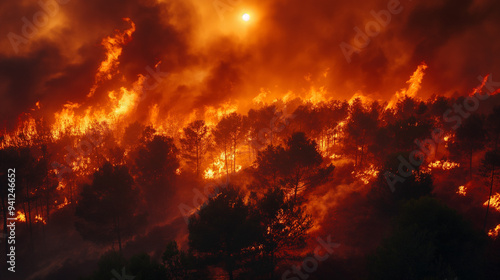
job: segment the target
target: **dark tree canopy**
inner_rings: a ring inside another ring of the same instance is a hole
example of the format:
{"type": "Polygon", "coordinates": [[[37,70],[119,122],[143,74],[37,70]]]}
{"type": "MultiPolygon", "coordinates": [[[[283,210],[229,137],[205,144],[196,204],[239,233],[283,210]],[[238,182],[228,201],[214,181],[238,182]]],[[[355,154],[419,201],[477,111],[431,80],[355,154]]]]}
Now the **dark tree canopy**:
{"type": "Polygon", "coordinates": [[[143,221],[144,217],[137,214],[138,199],[139,193],[135,186],[134,181],[129,172],[126,166],[113,166],[109,163],[107,163],[94,173],[93,180],[91,184],[84,185],[75,212],[77,219],[75,223],[76,228],[84,238],[97,243],[108,243],[116,241],[121,252],[123,239],[128,237],[137,232],[137,228],[143,221]]]}
{"type": "Polygon", "coordinates": [[[371,279],[484,279],[482,275],[484,261],[481,256],[485,246],[486,236],[478,232],[456,212],[432,198],[423,198],[407,202],[397,220],[393,234],[384,242],[370,259],[371,279]]]}

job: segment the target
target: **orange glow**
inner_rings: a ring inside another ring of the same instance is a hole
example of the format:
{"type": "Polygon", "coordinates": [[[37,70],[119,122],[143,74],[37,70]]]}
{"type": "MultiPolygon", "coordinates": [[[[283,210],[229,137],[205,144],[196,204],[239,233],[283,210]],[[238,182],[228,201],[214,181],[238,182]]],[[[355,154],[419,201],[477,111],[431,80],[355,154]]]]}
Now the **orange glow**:
{"type": "Polygon", "coordinates": [[[306,101],[314,105],[312,106],[315,107],[321,103],[327,102],[327,101],[331,99],[331,98],[328,99],[324,96],[326,96],[327,92],[325,87],[318,87],[320,88],[311,87],[306,97],[306,101]]]}
{"type": "MultiPolygon", "coordinates": [[[[488,82],[488,80],[490,76],[490,73],[483,78],[483,79],[481,83],[478,87],[473,89],[473,91],[468,95],[472,96],[477,94],[483,92],[483,89],[488,82]]],[[[499,93],[500,93],[500,88],[499,88],[494,91],[489,93],[491,95],[495,95],[499,93]]]]}
{"type": "Polygon", "coordinates": [[[351,173],[356,175],[355,176],[355,177],[361,180],[365,185],[370,183],[370,181],[376,178],[379,172],[374,166],[375,165],[370,165],[369,167],[364,170],[356,172],[354,171],[351,173]]]}
{"type": "Polygon", "coordinates": [[[70,204],[68,201],[68,200],[65,196],[65,199],[63,203],[58,205],[57,204],[57,209],[61,209],[70,204]]]}
{"type": "Polygon", "coordinates": [[[207,108],[204,114],[205,116],[205,121],[207,126],[210,127],[215,127],[215,126],[223,117],[235,112],[239,109],[237,105],[230,102],[226,102],[226,103],[220,105],[218,109],[212,106],[207,107],[207,108]]]}
{"type": "Polygon", "coordinates": [[[123,18],[126,22],[130,23],[131,27],[127,29],[122,32],[117,31],[114,37],[109,36],[104,39],[101,44],[106,50],[106,59],[103,61],[101,63],[96,74],[95,80],[95,84],[88,95],[89,97],[92,96],[97,88],[97,85],[102,81],[111,79],[115,73],[116,68],[119,64],[118,58],[121,56],[124,44],[128,43],[130,41],[135,30],[135,23],[128,18],[123,18]]]}
{"type": "Polygon", "coordinates": [[[36,215],[35,218],[35,222],[43,222],[41,223],[46,224],[46,222],[43,218],[42,216],[38,215],[36,215]]]}
{"type": "Polygon", "coordinates": [[[450,161],[442,161],[438,160],[428,164],[429,169],[436,169],[449,170],[460,167],[460,165],[461,164],[450,161]]]}
{"type": "Polygon", "coordinates": [[[221,178],[226,172],[225,169],[225,162],[224,153],[222,152],[210,165],[204,172],[203,178],[207,179],[221,178]]]}
{"type": "Polygon", "coordinates": [[[333,153],[335,154],[330,155],[330,157],[332,160],[336,160],[341,158],[343,156],[333,153]]]}
{"type": "Polygon", "coordinates": [[[459,186],[459,187],[456,193],[462,196],[466,196],[467,194],[467,188],[464,186],[459,186]]]}
{"type": "MultiPolygon", "coordinates": [[[[55,139],[59,139],[63,134],[76,135],[83,135],[100,124],[106,123],[112,127],[128,114],[131,113],[137,104],[138,95],[134,89],[131,90],[121,87],[119,98],[114,91],[108,92],[109,103],[107,107],[112,109],[110,110],[89,106],[79,114],[77,111],[83,105],[76,103],[67,103],[61,111],[55,113],[55,122],[52,127],[52,134],[55,139]]],[[[142,82],[143,80],[139,79],[136,84],[142,82]]]]}
{"type": "Polygon", "coordinates": [[[415,97],[418,91],[421,87],[421,83],[423,79],[423,77],[425,73],[424,72],[427,68],[428,67],[425,62],[422,62],[417,68],[410,78],[406,83],[410,85],[408,87],[407,89],[403,89],[395,94],[388,104],[386,108],[389,109],[393,109],[399,100],[403,98],[405,96],[411,97],[415,97]]]}
{"type": "Polygon", "coordinates": [[[25,214],[20,211],[19,212],[18,210],[17,215],[16,217],[17,221],[22,222],[26,222],[26,218],[25,214]]]}
{"type": "Polygon", "coordinates": [[[15,146],[27,146],[33,143],[37,136],[38,136],[38,132],[36,126],[36,121],[32,116],[28,114],[23,115],[24,120],[20,120],[18,127],[16,130],[10,133],[5,133],[3,136],[4,138],[0,145],[0,148],[4,149],[3,148],[15,146]]]}
{"type": "MultiPolygon", "coordinates": [[[[495,195],[491,197],[490,206],[491,207],[495,209],[500,212],[500,193],[496,193],[495,195]]],[[[487,206],[488,204],[488,200],[484,202],[483,206],[487,206]]]]}
{"type": "Polygon", "coordinates": [[[498,224],[495,229],[493,229],[489,230],[488,235],[495,239],[497,238],[500,232],[500,224],[498,224]]]}

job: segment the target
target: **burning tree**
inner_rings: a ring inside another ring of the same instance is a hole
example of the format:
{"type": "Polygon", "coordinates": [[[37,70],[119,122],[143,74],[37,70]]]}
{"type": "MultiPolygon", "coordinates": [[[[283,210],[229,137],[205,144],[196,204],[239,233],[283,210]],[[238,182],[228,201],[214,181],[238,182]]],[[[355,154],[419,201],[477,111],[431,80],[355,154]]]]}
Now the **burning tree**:
{"type": "Polygon", "coordinates": [[[198,120],[188,124],[183,130],[185,136],[180,140],[182,147],[183,155],[187,162],[195,166],[195,171],[198,178],[200,175],[201,166],[203,162],[203,158],[207,150],[209,142],[209,135],[208,133],[209,129],[204,120],[198,120]]]}
{"type": "Polygon", "coordinates": [[[226,175],[229,175],[229,161],[230,155],[232,158],[232,172],[236,172],[236,153],[237,147],[245,135],[243,118],[240,114],[234,113],[225,116],[221,119],[212,132],[216,145],[223,151],[226,170],[226,175]]]}

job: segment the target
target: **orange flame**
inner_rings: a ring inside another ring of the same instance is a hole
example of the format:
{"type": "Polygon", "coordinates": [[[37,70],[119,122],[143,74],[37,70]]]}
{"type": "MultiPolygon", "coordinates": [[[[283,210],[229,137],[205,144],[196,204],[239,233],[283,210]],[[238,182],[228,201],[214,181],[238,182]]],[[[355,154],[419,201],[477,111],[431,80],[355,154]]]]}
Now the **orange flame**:
{"type": "Polygon", "coordinates": [[[105,80],[110,80],[116,72],[116,69],[119,64],[118,58],[122,55],[123,45],[127,44],[131,39],[132,35],[135,31],[135,23],[129,18],[123,18],[126,22],[130,23],[131,27],[127,29],[122,32],[116,31],[116,33],[113,37],[109,36],[103,39],[101,44],[103,45],[106,50],[106,59],[102,61],[99,67],[95,77],[95,84],[88,95],[89,97],[92,96],[97,88],[98,84],[105,80]]]}
{"type": "Polygon", "coordinates": [[[218,178],[222,177],[225,173],[225,162],[224,153],[222,152],[219,156],[215,158],[214,162],[212,162],[208,168],[204,171],[204,173],[203,177],[206,179],[211,179],[218,178]]]}
{"type": "Polygon", "coordinates": [[[491,229],[488,233],[488,235],[495,239],[497,238],[500,232],[500,224],[498,224],[495,229],[491,229]]]}
{"type": "Polygon", "coordinates": [[[3,140],[0,144],[1,149],[8,147],[17,146],[27,146],[33,143],[38,135],[38,133],[35,120],[32,116],[28,114],[24,114],[20,119],[17,129],[13,132],[9,133],[5,132],[3,136],[3,140]],[[23,121],[22,118],[26,118],[23,121]]]}
{"type": "Polygon", "coordinates": [[[467,194],[467,189],[466,187],[462,185],[461,187],[460,185],[456,193],[462,196],[466,196],[467,194]]]}
{"type": "Polygon", "coordinates": [[[19,212],[18,210],[17,215],[16,217],[17,221],[22,222],[26,222],[26,218],[25,214],[20,211],[19,212]]]}
{"type": "Polygon", "coordinates": [[[455,162],[449,161],[443,161],[438,160],[428,164],[429,169],[436,169],[449,170],[460,167],[460,164],[455,162]]]}
{"type": "Polygon", "coordinates": [[[361,180],[365,185],[370,183],[371,180],[377,177],[377,176],[379,172],[374,166],[375,165],[370,165],[369,167],[364,170],[357,172],[353,171],[352,174],[355,174],[355,177],[361,180]]]}
{"type": "MultiPolygon", "coordinates": [[[[500,193],[496,193],[495,195],[491,197],[490,204],[490,206],[500,212],[500,193]]],[[[484,202],[483,206],[487,206],[488,204],[488,200],[485,202],[484,202]]]]}
{"type": "Polygon", "coordinates": [[[58,205],[57,204],[57,209],[61,209],[70,204],[71,203],[67,201],[69,200],[65,197],[65,199],[63,203],[58,205]]]}
{"type": "Polygon", "coordinates": [[[46,222],[41,215],[36,215],[35,218],[35,222],[43,222],[41,223],[46,224],[46,222]]]}
{"type": "Polygon", "coordinates": [[[416,96],[416,95],[418,91],[421,87],[421,83],[423,79],[423,77],[425,73],[424,72],[428,67],[425,62],[422,62],[417,68],[410,78],[406,83],[410,85],[408,87],[407,89],[403,89],[395,94],[388,104],[386,108],[390,109],[394,108],[397,103],[401,98],[405,96],[412,97],[416,96]]]}

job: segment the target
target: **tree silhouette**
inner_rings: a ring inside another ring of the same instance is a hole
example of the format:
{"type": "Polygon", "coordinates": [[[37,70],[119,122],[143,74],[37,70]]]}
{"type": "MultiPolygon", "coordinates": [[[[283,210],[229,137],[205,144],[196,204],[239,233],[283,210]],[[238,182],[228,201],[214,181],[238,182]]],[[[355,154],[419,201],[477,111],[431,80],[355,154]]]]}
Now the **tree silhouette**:
{"type": "Polygon", "coordinates": [[[329,179],[334,169],[334,165],[322,166],[323,160],[321,155],[318,151],[316,142],[306,137],[305,133],[301,132],[296,132],[287,139],[285,147],[281,146],[269,146],[265,149],[259,152],[256,161],[256,167],[254,171],[254,177],[259,183],[259,187],[272,187],[281,186],[286,188],[292,192],[293,196],[293,201],[297,203],[297,194],[302,190],[320,185],[329,179]]]}
{"type": "Polygon", "coordinates": [[[432,176],[420,166],[413,166],[408,161],[411,154],[408,152],[392,153],[387,158],[379,173],[376,187],[384,190],[386,196],[392,196],[389,191],[393,194],[393,198],[398,201],[405,201],[418,198],[429,195],[433,189],[433,183],[432,176]],[[401,163],[403,162],[409,163],[407,165],[401,163]]]}
{"type": "Polygon", "coordinates": [[[168,198],[172,197],[174,190],[174,183],[176,176],[176,171],[179,167],[178,150],[174,143],[173,138],[156,135],[147,138],[151,139],[146,141],[143,145],[139,146],[133,156],[135,159],[135,171],[137,175],[137,182],[141,189],[148,206],[150,209],[150,214],[155,214],[158,218],[162,218],[166,209],[164,205],[168,198]]]}
{"type": "Polygon", "coordinates": [[[182,145],[183,155],[189,163],[194,163],[195,167],[196,175],[199,176],[200,171],[203,158],[207,148],[209,140],[208,133],[208,128],[203,120],[198,120],[190,123],[183,129],[184,137],[180,139],[181,145],[182,145]]]}
{"type": "Polygon", "coordinates": [[[317,145],[315,141],[308,139],[304,132],[295,132],[288,140],[286,144],[285,155],[285,160],[282,164],[285,171],[285,175],[282,181],[287,187],[293,191],[294,201],[297,202],[297,195],[299,191],[310,186],[310,185],[308,180],[312,178],[318,170],[323,160],[317,149],[317,145]]]}
{"type": "Polygon", "coordinates": [[[267,260],[270,279],[274,279],[274,271],[277,264],[289,254],[288,250],[298,249],[305,246],[305,240],[307,236],[307,232],[312,226],[312,221],[310,216],[306,215],[301,207],[296,207],[292,201],[286,198],[285,192],[279,188],[270,188],[266,193],[263,198],[256,202],[256,210],[259,215],[262,227],[266,229],[262,243],[264,256],[267,260]]]}
{"type": "Polygon", "coordinates": [[[390,237],[384,241],[375,254],[371,256],[369,264],[371,275],[370,279],[457,279],[484,279],[482,266],[483,262],[481,256],[485,247],[486,236],[477,231],[456,212],[432,198],[427,197],[407,202],[397,220],[394,231],[390,237]]]}
{"type": "Polygon", "coordinates": [[[259,185],[267,187],[277,187],[279,179],[284,177],[286,171],[284,168],[284,163],[287,161],[285,149],[281,145],[277,146],[268,145],[264,150],[258,152],[257,158],[256,160],[257,166],[254,177],[259,181],[259,185]]]}
{"type": "Polygon", "coordinates": [[[354,153],[355,157],[355,167],[362,166],[365,153],[367,148],[367,144],[371,142],[375,134],[376,129],[378,125],[379,111],[379,107],[375,105],[371,110],[365,107],[361,100],[356,98],[350,108],[349,117],[345,127],[346,134],[345,145],[348,153],[354,153]]]}
{"type": "Polygon", "coordinates": [[[457,129],[456,134],[456,141],[452,145],[452,149],[456,154],[460,154],[460,151],[466,151],[469,162],[469,180],[472,180],[472,168],[473,152],[484,149],[484,145],[486,138],[486,132],[484,128],[484,120],[478,114],[473,114],[468,118],[464,120],[461,126],[457,129]]]}
{"type": "Polygon", "coordinates": [[[189,219],[189,246],[193,250],[216,263],[222,262],[231,280],[234,279],[234,272],[237,268],[239,264],[244,258],[246,252],[256,251],[255,246],[258,242],[262,231],[257,217],[253,215],[251,207],[243,202],[243,198],[240,192],[232,186],[228,186],[219,193],[216,197],[210,198],[207,205],[189,219]]]}
{"type": "Polygon", "coordinates": [[[141,137],[141,133],[143,132],[145,128],[142,124],[138,122],[134,122],[134,123],[129,124],[125,129],[124,135],[123,136],[122,143],[126,146],[132,147],[138,144],[141,137]]]}
{"type": "Polygon", "coordinates": [[[244,129],[243,117],[239,114],[235,113],[231,113],[231,114],[224,116],[218,123],[212,133],[213,133],[214,139],[217,146],[223,151],[224,155],[226,171],[226,176],[229,176],[229,165],[228,163],[230,153],[232,157],[232,171],[235,172],[236,170],[236,151],[237,147],[245,134],[244,129]]]}
{"type": "Polygon", "coordinates": [[[75,212],[77,219],[75,223],[76,228],[84,238],[97,243],[108,243],[113,241],[117,241],[121,253],[123,239],[133,234],[138,226],[144,221],[144,217],[136,213],[139,193],[134,185],[134,181],[126,166],[113,166],[109,163],[105,163],[99,170],[94,173],[93,180],[91,184],[84,185],[75,212]]]}
{"type": "Polygon", "coordinates": [[[190,252],[186,253],[178,248],[177,242],[172,241],[167,244],[165,251],[164,251],[162,256],[163,264],[166,270],[167,279],[177,280],[198,279],[203,279],[207,278],[207,274],[203,269],[198,259],[195,258],[190,252]]]}

